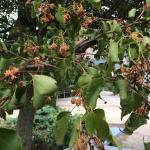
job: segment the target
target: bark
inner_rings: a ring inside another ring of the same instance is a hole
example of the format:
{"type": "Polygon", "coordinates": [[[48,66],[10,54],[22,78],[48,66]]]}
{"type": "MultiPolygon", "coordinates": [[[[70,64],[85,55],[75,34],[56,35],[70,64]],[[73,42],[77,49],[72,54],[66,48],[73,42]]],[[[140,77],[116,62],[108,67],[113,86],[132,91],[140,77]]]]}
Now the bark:
{"type": "MultiPolygon", "coordinates": [[[[34,116],[35,113],[32,107],[31,106],[31,98],[33,95],[33,88],[31,85],[27,87],[26,94],[26,100],[24,106],[20,110],[17,122],[17,131],[21,138],[23,146],[23,150],[31,150],[32,144],[32,131],[34,116]]],[[[25,2],[27,1],[25,0],[18,0],[18,17],[15,24],[14,25],[13,29],[11,30],[9,35],[9,39],[15,39],[24,35],[22,34],[28,32],[26,31],[28,28],[28,31],[33,32],[35,32],[36,26],[36,20],[31,17],[31,6],[26,6],[25,2]]]]}
{"type": "Polygon", "coordinates": [[[33,92],[32,88],[31,86],[27,88],[26,97],[26,101],[24,107],[20,109],[20,110],[17,122],[17,131],[21,138],[23,145],[23,150],[31,150],[32,144],[32,131],[34,116],[35,113],[31,107],[30,104],[31,100],[30,102],[33,92]]]}

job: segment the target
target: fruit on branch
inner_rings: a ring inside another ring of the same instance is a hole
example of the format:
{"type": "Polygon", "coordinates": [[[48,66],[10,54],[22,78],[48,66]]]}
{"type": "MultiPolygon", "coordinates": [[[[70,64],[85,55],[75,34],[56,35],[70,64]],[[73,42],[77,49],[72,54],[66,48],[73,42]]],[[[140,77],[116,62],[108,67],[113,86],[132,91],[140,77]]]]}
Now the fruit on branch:
{"type": "Polygon", "coordinates": [[[82,102],[82,98],[80,97],[75,98],[77,97],[73,98],[72,97],[71,102],[73,104],[77,104],[75,105],[80,106],[82,102]]]}
{"type": "Polygon", "coordinates": [[[57,50],[58,47],[56,43],[53,42],[52,44],[48,46],[48,49],[51,50],[57,50]]]}
{"type": "Polygon", "coordinates": [[[71,18],[69,13],[66,11],[64,13],[64,23],[65,23],[69,22],[71,18]]]}
{"type": "Polygon", "coordinates": [[[64,43],[62,43],[59,50],[60,54],[64,55],[62,56],[67,56],[68,50],[69,52],[70,46],[68,44],[64,43]]]}
{"type": "Polygon", "coordinates": [[[8,78],[12,80],[16,79],[17,77],[15,76],[19,73],[19,69],[15,67],[11,66],[13,67],[11,67],[7,70],[6,70],[4,74],[6,78],[8,78]]]}

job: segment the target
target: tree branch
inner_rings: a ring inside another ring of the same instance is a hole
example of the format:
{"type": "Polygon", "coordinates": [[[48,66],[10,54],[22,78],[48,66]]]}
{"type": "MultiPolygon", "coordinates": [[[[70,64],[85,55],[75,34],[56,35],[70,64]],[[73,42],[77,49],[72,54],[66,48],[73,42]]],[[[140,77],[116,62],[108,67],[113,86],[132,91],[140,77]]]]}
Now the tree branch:
{"type": "Polygon", "coordinates": [[[99,38],[104,34],[109,34],[114,32],[110,31],[106,33],[102,33],[98,35],[94,38],[93,39],[85,40],[82,42],[76,45],[76,47],[75,51],[77,54],[85,52],[85,50],[91,46],[95,45],[96,44],[97,44],[99,38]]]}
{"type": "Polygon", "coordinates": [[[96,38],[92,39],[86,40],[76,46],[76,50],[75,48],[76,53],[82,53],[89,47],[96,44],[97,43],[97,39],[100,37],[98,35],[96,38]]]}

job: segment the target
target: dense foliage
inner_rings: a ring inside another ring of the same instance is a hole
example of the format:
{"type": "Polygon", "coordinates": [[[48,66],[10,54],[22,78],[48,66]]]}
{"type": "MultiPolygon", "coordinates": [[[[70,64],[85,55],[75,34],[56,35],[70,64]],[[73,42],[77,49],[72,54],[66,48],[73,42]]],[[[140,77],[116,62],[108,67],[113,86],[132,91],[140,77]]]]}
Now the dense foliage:
{"type": "MultiPolygon", "coordinates": [[[[52,150],[58,149],[55,139],[55,132],[57,116],[60,112],[64,111],[64,109],[51,107],[50,106],[46,106],[41,109],[38,110],[35,115],[34,119],[33,132],[33,137],[32,135],[33,140],[32,149],[35,150],[45,150],[54,149],[52,150]]],[[[65,136],[64,147],[64,148],[69,146],[69,141],[71,136],[71,132],[73,128],[73,123],[80,115],[78,114],[76,115],[75,115],[70,118],[68,126],[68,130],[65,136]]],[[[17,124],[17,118],[13,118],[9,117],[6,121],[1,121],[0,127],[3,128],[11,129],[15,129],[17,124]]]]}
{"type": "MultiPolygon", "coordinates": [[[[89,138],[93,138],[99,149],[103,149],[103,140],[115,141],[111,134],[105,118],[105,112],[101,109],[96,109],[96,105],[99,94],[103,88],[107,88],[115,93],[119,93],[121,101],[122,118],[128,114],[131,114],[125,124],[125,131],[131,133],[140,126],[147,122],[150,107],[150,103],[148,97],[150,86],[149,76],[150,70],[150,37],[150,20],[149,16],[150,12],[150,0],[140,0],[132,1],[128,0],[118,1],[96,0],[70,1],[34,0],[18,0],[18,4],[13,4],[11,0],[13,10],[17,9],[18,19],[12,23],[12,27],[6,36],[6,30],[0,27],[3,33],[0,45],[0,93],[1,117],[5,118],[5,112],[12,113],[14,109],[22,108],[26,101],[27,96],[30,92],[31,97],[30,104],[33,110],[39,109],[45,104],[50,104],[57,95],[57,90],[68,89],[73,90],[74,96],[71,102],[77,106],[81,105],[85,108],[86,112],[80,119],[75,122],[74,129],[69,146],[71,150],[72,146],[76,149],[86,149],[87,145],[92,146],[89,142],[89,138]],[[95,52],[89,54],[94,56],[96,60],[102,59],[106,61],[97,65],[85,58],[85,50],[91,46],[95,52]],[[88,36],[88,40],[83,38],[88,36]]],[[[70,112],[61,112],[57,117],[57,126],[55,136],[57,144],[62,146],[68,127],[68,123],[70,116],[70,112]]],[[[0,24],[5,28],[5,21],[0,24]]]]}

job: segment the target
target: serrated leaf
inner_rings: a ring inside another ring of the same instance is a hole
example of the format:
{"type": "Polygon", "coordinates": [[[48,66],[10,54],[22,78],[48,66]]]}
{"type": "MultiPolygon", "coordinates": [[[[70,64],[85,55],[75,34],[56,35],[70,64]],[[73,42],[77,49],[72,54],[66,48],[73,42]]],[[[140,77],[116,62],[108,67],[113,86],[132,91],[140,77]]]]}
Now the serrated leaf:
{"type": "Polygon", "coordinates": [[[130,113],[134,110],[141,106],[143,102],[143,97],[138,95],[133,91],[129,91],[128,86],[128,81],[126,80],[118,80],[117,83],[119,89],[120,101],[121,108],[122,112],[121,115],[121,119],[125,116],[130,113]]]}
{"type": "Polygon", "coordinates": [[[47,96],[53,94],[57,89],[56,81],[52,78],[48,76],[42,75],[34,75],[32,76],[33,80],[33,88],[34,92],[33,97],[33,105],[35,109],[38,109],[42,107],[44,103],[44,101],[46,97],[47,96]]]}
{"type": "Polygon", "coordinates": [[[109,51],[109,57],[111,62],[119,62],[118,51],[118,43],[112,40],[110,40],[109,51]]]}
{"type": "Polygon", "coordinates": [[[147,118],[144,113],[143,115],[141,114],[137,114],[133,112],[129,117],[125,123],[125,127],[124,131],[129,134],[132,134],[134,130],[135,130],[141,126],[147,123],[147,118]]]}
{"type": "Polygon", "coordinates": [[[0,150],[22,150],[22,146],[20,137],[19,137],[15,131],[13,130],[2,128],[0,128],[0,150]]]}
{"type": "Polygon", "coordinates": [[[87,131],[89,135],[92,135],[97,134],[98,137],[103,140],[107,140],[111,141],[112,139],[112,138],[109,128],[108,124],[105,119],[105,117],[104,110],[100,109],[96,109],[96,110],[89,112],[85,118],[85,126],[87,131]]]}
{"type": "Polygon", "coordinates": [[[104,85],[102,85],[103,83],[101,78],[99,77],[95,77],[91,75],[87,74],[83,74],[78,80],[78,85],[82,90],[86,105],[89,107],[93,108],[93,110],[96,106],[97,100],[101,91],[102,91],[102,87],[104,85]]]}
{"type": "Polygon", "coordinates": [[[136,101],[136,100],[133,95],[133,93],[132,93],[130,94],[129,94],[127,99],[121,99],[120,106],[121,104],[121,119],[125,116],[132,112],[134,109],[134,104],[137,104],[135,103],[136,101]]]}
{"type": "Polygon", "coordinates": [[[68,125],[70,113],[68,112],[61,112],[57,117],[56,127],[55,132],[55,138],[57,145],[62,145],[64,142],[64,138],[66,133],[68,129],[68,125]]]}

